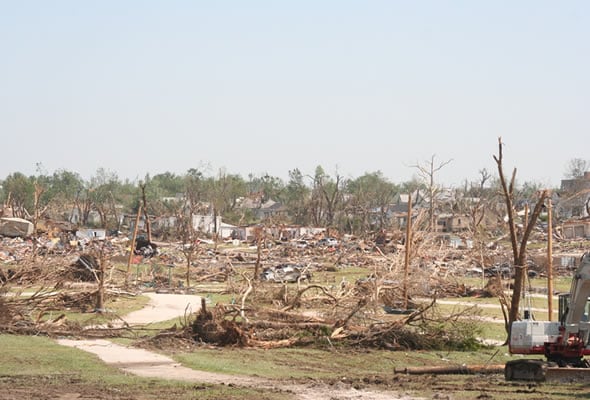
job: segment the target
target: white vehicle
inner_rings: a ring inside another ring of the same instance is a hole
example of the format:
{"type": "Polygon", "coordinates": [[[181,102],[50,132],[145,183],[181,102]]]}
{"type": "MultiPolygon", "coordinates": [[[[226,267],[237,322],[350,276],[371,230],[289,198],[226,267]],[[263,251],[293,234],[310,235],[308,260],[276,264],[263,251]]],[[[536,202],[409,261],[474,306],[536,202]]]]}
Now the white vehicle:
{"type": "Polygon", "coordinates": [[[334,238],[324,238],[320,240],[319,240],[317,244],[318,246],[323,247],[334,247],[338,246],[338,240],[334,238]]]}
{"type": "Polygon", "coordinates": [[[548,366],[554,366],[574,368],[589,368],[590,363],[583,357],[590,354],[590,327],[589,316],[590,306],[589,302],[590,290],[590,253],[585,253],[582,257],[580,266],[573,276],[570,293],[559,295],[559,321],[537,321],[529,319],[513,322],[510,335],[509,349],[512,354],[544,355],[548,362],[540,360],[515,360],[507,363],[505,369],[505,376],[507,380],[544,380],[544,375],[548,366]]]}

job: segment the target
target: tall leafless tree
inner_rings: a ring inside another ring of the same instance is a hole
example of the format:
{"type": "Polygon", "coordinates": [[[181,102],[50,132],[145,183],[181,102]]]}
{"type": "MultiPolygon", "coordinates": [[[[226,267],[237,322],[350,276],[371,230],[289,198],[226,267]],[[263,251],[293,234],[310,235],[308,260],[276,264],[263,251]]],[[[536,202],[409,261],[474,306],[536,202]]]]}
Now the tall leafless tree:
{"type": "Polygon", "coordinates": [[[33,222],[33,242],[32,257],[34,261],[37,252],[38,234],[38,225],[40,217],[44,211],[41,208],[41,197],[45,191],[45,187],[37,182],[34,182],[34,199],[33,222]]]}
{"type": "Polygon", "coordinates": [[[584,173],[590,170],[590,163],[583,159],[578,158],[574,158],[569,161],[566,167],[565,177],[569,179],[578,179],[584,176],[584,173]]]}
{"type": "Polygon", "coordinates": [[[435,174],[454,160],[450,159],[439,163],[435,162],[436,155],[432,155],[430,159],[424,163],[417,163],[411,166],[417,169],[419,174],[424,181],[427,187],[429,199],[429,228],[431,231],[435,231],[435,219],[436,197],[440,190],[435,180],[435,174]]]}
{"type": "Polygon", "coordinates": [[[527,274],[526,270],[527,242],[539,216],[543,208],[544,203],[549,191],[545,190],[538,192],[538,199],[533,211],[525,225],[522,237],[519,244],[516,227],[514,203],[514,195],[516,172],[516,168],[513,169],[512,175],[509,184],[506,180],[503,169],[503,144],[500,136],[498,139],[498,155],[492,156],[496,162],[507,209],[508,220],[515,272],[512,297],[508,313],[508,321],[506,321],[506,329],[509,336],[510,334],[510,328],[513,322],[519,319],[519,308],[522,295],[527,274]]]}

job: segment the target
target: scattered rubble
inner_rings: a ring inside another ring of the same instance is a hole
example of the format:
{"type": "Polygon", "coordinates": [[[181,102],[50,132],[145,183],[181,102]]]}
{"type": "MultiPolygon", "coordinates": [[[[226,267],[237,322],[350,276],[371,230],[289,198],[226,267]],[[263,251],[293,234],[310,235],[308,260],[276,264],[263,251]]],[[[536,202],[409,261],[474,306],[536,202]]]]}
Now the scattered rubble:
{"type": "MultiPolygon", "coordinates": [[[[274,242],[259,249],[231,241],[222,245],[199,240],[198,249],[189,264],[192,283],[200,286],[215,285],[217,291],[231,296],[229,303],[203,309],[190,325],[190,336],[200,342],[222,345],[256,346],[266,348],[342,341],[359,346],[397,349],[447,345],[461,347],[461,340],[445,331],[432,330],[425,321],[436,321],[441,326],[450,322],[448,317],[432,317],[430,309],[417,300],[447,297],[500,297],[506,288],[506,278],[510,277],[509,251],[498,241],[492,249],[457,248],[429,239],[427,235],[415,235],[409,270],[404,274],[403,238],[381,233],[373,238],[338,237],[332,244],[317,237],[274,242]],[[482,280],[477,288],[469,287],[462,278],[469,274],[482,280]],[[260,268],[258,283],[254,282],[252,273],[257,262],[260,268]],[[417,329],[424,333],[424,342],[418,342],[415,333],[417,329]],[[356,271],[353,279],[347,279],[348,269],[356,271]],[[365,276],[357,280],[359,271],[366,271],[365,276]]],[[[104,257],[107,288],[124,289],[183,291],[187,264],[182,243],[151,242],[140,236],[130,257],[129,238],[120,234],[93,239],[75,236],[70,228],[61,230],[54,227],[35,237],[0,237],[0,289],[12,285],[69,288],[78,283],[90,285],[82,292],[58,291],[59,296],[45,296],[42,302],[36,298],[22,308],[23,303],[1,296],[3,316],[0,331],[32,332],[38,322],[31,312],[31,306],[39,313],[66,309],[91,310],[97,289],[100,261],[104,257]]],[[[569,274],[577,253],[584,249],[582,242],[568,241],[555,244],[555,274],[569,274]]],[[[546,252],[539,247],[529,251],[531,273],[541,274],[546,263],[546,252]]],[[[43,321],[43,333],[76,328],[60,319],[53,324],[43,321]]],[[[542,242],[544,237],[541,231],[534,240],[542,242]]]]}

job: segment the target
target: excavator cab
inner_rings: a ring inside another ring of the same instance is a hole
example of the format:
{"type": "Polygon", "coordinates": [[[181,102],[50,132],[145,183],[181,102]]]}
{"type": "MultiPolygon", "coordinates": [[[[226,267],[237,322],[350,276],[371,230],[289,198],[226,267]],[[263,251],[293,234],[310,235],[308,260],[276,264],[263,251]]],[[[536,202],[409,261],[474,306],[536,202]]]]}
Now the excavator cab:
{"type": "MultiPolygon", "coordinates": [[[[558,319],[563,325],[565,322],[565,317],[569,309],[570,299],[570,294],[568,293],[558,294],[559,309],[558,312],[559,317],[558,319]]],[[[590,321],[590,297],[586,303],[585,308],[584,306],[584,311],[580,320],[583,321],[590,321]]]]}

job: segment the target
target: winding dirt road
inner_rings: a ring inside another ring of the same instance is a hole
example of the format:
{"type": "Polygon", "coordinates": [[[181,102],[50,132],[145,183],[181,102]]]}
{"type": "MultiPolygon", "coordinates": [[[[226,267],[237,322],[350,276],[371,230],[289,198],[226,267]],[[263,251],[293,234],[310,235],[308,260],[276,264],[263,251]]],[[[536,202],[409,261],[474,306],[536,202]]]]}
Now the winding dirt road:
{"type": "MultiPolygon", "coordinates": [[[[185,367],[168,357],[142,349],[119,345],[107,340],[82,340],[60,339],[58,344],[77,348],[95,354],[106,363],[114,366],[128,373],[144,377],[214,384],[221,384],[286,391],[293,393],[295,397],[301,400],[314,400],[319,399],[342,400],[364,399],[371,400],[415,400],[416,398],[401,396],[397,393],[362,390],[358,390],[346,385],[339,387],[318,384],[308,385],[298,385],[259,378],[215,373],[196,370],[185,367]]],[[[150,301],[146,307],[141,310],[131,313],[124,317],[125,322],[130,325],[144,325],[156,322],[169,320],[197,311],[200,307],[200,297],[191,295],[162,294],[148,293],[150,301]]]]}

